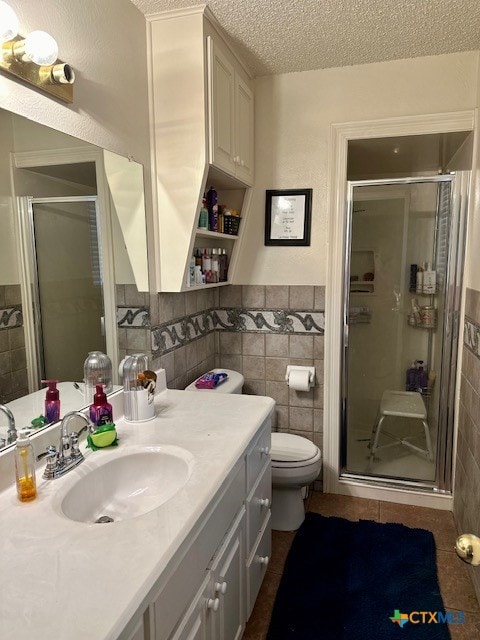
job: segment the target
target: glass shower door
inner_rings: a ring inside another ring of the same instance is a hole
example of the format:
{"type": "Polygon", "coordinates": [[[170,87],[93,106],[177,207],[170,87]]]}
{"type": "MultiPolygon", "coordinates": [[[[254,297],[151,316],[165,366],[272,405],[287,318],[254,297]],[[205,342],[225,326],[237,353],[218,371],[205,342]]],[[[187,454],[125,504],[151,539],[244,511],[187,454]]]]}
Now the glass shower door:
{"type": "Polygon", "coordinates": [[[444,345],[445,311],[451,218],[451,176],[440,176],[432,179],[351,183],[351,215],[348,244],[349,250],[349,268],[346,275],[346,334],[348,338],[345,345],[343,417],[341,449],[343,474],[394,479],[408,482],[435,483],[437,453],[439,446],[438,434],[444,345]]]}

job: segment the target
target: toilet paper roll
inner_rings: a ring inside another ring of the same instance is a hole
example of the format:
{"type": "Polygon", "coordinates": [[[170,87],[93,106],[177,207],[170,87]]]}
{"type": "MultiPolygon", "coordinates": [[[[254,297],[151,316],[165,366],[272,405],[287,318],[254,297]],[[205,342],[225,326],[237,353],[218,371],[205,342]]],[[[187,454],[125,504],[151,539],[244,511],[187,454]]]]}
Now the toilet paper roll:
{"type": "Polygon", "coordinates": [[[309,376],[309,370],[292,370],[289,375],[288,382],[288,386],[293,389],[299,391],[310,391],[309,376]]]}

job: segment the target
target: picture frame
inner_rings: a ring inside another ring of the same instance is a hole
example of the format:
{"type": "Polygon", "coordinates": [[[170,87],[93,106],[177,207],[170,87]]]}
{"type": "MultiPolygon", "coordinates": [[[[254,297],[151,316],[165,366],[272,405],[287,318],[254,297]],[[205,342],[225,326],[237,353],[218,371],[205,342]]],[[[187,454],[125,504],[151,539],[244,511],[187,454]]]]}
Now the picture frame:
{"type": "Polygon", "coordinates": [[[265,246],[310,246],[311,222],[312,188],[302,189],[266,190],[265,219],[265,246]]]}

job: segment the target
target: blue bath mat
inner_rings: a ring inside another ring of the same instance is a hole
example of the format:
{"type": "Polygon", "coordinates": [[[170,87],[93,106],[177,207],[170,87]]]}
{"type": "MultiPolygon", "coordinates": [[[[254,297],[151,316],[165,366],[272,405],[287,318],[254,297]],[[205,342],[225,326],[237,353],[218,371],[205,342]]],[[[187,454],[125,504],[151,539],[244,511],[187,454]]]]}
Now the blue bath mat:
{"type": "Polygon", "coordinates": [[[351,522],[344,519],[307,513],[306,518],[296,535],[287,559],[273,609],[267,640],[413,640],[448,640],[450,636],[437,579],[435,542],[431,532],[390,523],[385,524],[369,521],[351,522]]]}

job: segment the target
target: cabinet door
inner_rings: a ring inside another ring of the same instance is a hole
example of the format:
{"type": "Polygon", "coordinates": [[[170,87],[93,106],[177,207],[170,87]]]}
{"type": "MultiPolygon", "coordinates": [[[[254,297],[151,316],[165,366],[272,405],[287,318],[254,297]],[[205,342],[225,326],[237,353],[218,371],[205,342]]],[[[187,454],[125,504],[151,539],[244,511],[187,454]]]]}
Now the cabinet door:
{"type": "Polygon", "coordinates": [[[235,148],[236,176],[245,183],[249,185],[253,184],[254,164],[254,98],[251,90],[238,74],[235,77],[235,148]]]}
{"type": "Polygon", "coordinates": [[[232,175],[235,175],[235,113],[234,109],[235,91],[234,79],[235,74],[233,65],[220,48],[216,46],[212,39],[209,39],[210,51],[210,90],[209,94],[210,100],[210,163],[232,175]]]}
{"type": "Polygon", "coordinates": [[[214,636],[220,640],[241,640],[246,621],[245,580],[245,512],[243,508],[241,513],[234,524],[230,533],[227,537],[217,555],[214,559],[211,571],[213,579],[214,593],[214,598],[220,598],[219,607],[214,620],[215,629],[214,636]]]}
{"type": "Polygon", "coordinates": [[[212,589],[211,579],[209,575],[201,587],[188,610],[178,626],[177,629],[170,638],[170,640],[213,640],[213,636],[210,630],[211,622],[211,612],[207,605],[212,589]]]}

